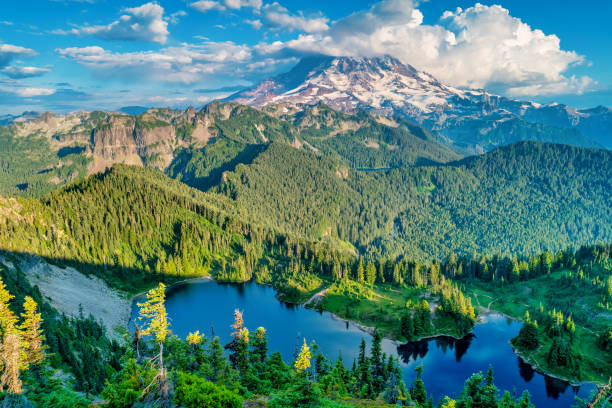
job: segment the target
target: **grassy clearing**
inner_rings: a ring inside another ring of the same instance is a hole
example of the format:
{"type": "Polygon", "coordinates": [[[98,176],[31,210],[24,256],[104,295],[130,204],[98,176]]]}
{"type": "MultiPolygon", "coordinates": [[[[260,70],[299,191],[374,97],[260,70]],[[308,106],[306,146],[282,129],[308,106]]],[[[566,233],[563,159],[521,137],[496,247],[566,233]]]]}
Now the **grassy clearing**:
{"type": "Polygon", "coordinates": [[[575,382],[586,381],[607,382],[612,372],[612,357],[600,349],[596,343],[597,335],[603,328],[612,326],[612,312],[598,307],[599,295],[593,291],[575,284],[569,284],[562,278],[568,276],[569,271],[562,270],[533,279],[497,287],[487,283],[474,281],[465,285],[465,292],[471,296],[474,305],[479,305],[482,310],[497,311],[518,319],[523,319],[527,310],[532,314],[542,306],[546,310],[556,310],[572,316],[576,324],[575,338],[572,344],[572,352],[580,358],[580,371],[577,375],[562,367],[551,367],[546,360],[553,340],[539,329],[539,348],[533,351],[517,350],[521,355],[544,371],[575,382]]]}
{"type": "Polygon", "coordinates": [[[387,284],[379,284],[372,287],[350,281],[343,284],[332,284],[321,302],[315,306],[319,309],[326,310],[344,319],[355,321],[366,326],[379,329],[387,337],[402,341],[408,341],[401,333],[400,319],[404,314],[409,313],[411,309],[406,306],[408,302],[415,304],[425,300],[429,303],[432,314],[432,327],[430,331],[421,335],[421,337],[426,337],[444,334],[456,337],[460,337],[468,333],[461,333],[457,327],[454,319],[435,313],[439,300],[438,296],[431,294],[427,289],[403,288],[387,284]]]}

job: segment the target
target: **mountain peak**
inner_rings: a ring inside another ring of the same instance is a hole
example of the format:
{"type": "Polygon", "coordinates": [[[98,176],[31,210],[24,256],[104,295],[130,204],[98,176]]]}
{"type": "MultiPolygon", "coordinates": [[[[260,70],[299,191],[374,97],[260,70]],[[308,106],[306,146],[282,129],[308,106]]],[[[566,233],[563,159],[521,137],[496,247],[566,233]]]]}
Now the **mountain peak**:
{"type": "Polygon", "coordinates": [[[304,104],[314,104],[321,101],[335,109],[343,111],[351,111],[357,109],[367,109],[390,113],[398,108],[421,111],[429,111],[447,103],[449,96],[462,96],[462,91],[443,85],[434,77],[388,55],[377,57],[360,57],[312,55],[304,58],[290,71],[264,81],[255,87],[235,94],[229,100],[248,105],[260,107],[281,103],[304,104]]]}

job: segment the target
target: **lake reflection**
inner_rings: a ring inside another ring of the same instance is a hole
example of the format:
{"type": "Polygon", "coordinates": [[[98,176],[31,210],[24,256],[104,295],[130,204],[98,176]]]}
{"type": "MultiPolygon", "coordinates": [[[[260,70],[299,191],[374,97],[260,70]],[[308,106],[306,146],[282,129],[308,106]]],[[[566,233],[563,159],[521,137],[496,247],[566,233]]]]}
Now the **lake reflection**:
{"type": "Polygon", "coordinates": [[[431,344],[433,344],[445,354],[454,350],[456,362],[460,362],[462,358],[468,350],[474,337],[471,333],[461,339],[457,339],[449,336],[440,336],[433,339],[425,339],[400,345],[397,350],[403,362],[408,363],[425,357],[431,344]]]}
{"type": "MultiPolygon", "coordinates": [[[[277,301],[273,288],[252,283],[244,284],[222,284],[210,281],[199,281],[177,286],[168,291],[166,305],[173,333],[183,338],[191,331],[199,330],[207,335],[218,335],[222,344],[229,342],[234,308],[244,311],[245,326],[253,330],[260,326],[266,327],[269,338],[269,349],[280,351],[286,361],[292,361],[296,349],[305,337],[307,342],[316,341],[320,349],[329,358],[334,360],[341,354],[348,367],[357,356],[362,337],[370,344],[370,336],[357,327],[326,312],[321,312],[277,301]]],[[[525,389],[529,391],[536,407],[572,407],[576,395],[586,398],[594,388],[591,384],[573,388],[566,382],[542,375],[526,364],[514,353],[508,341],[517,335],[522,324],[496,314],[482,316],[482,323],[475,326],[473,333],[459,340],[446,336],[399,345],[385,338],[382,345],[384,353],[398,357],[407,386],[415,379],[414,367],[423,364],[423,377],[428,391],[437,400],[445,395],[457,398],[466,380],[472,373],[493,368],[495,376],[495,383],[500,389],[521,394],[525,389]]]]}

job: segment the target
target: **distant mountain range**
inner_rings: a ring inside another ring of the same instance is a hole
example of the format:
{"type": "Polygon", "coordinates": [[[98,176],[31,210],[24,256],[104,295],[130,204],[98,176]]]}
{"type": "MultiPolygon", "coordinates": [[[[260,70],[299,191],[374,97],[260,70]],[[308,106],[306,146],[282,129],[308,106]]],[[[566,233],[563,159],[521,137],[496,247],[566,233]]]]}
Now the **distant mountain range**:
{"type": "Polygon", "coordinates": [[[324,103],[336,110],[348,112],[362,109],[389,116],[399,115],[436,133],[454,145],[468,152],[483,152],[495,147],[522,140],[548,141],[587,147],[601,147],[612,148],[612,110],[602,106],[590,109],[577,109],[561,104],[541,105],[537,103],[517,100],[492,94],[484,90],[460,89],[445,85],[432,76],[392,57],[366,58],[311,56],[303,59],[289,72],[266,80],[254,87],[232,95],[227,100],[260,108],[272,105],[284,104],[288,105],[324,103]]]}
{"type": "MultiPolygon", "coordinates": [[[[612,150],[588,148],[602,144],[584,136],[580,128],[529,122],[529,115],[560,113],[558,105],[545,107],[526,102],[519,110],[519,102],[478,91],[466,91],[450,87],[391,58],[375,59],[325,59],[328,68],[318,71],[304,68],[301,75],[285,75],[282,86],[270,79],[265,92],[261,86],[232,98],[240,102],[213,102],[200,109],[177,109],[129,107],[120,112],[78,112],[65,115],[29,113],[0,128],[0,196],[52,197],[63,192],[78,194],[74,202],[92,202],[94,196],[79,193],[106,176],[85,177],[96,173],[117,174],[127,171],[126,182],[107,185],[116,197],[145,188],[132,177],[147,173],[146,186],[152,179],[170,183],[169,191],[176,188],[176,180],[206,193],[228,206],[243,221],[295,237],[327,242],[352,253],[388,257],[443,258],[455,251],[462,254],[485,253],[531,253],[584,243],[609,242],[612,235],[611,182],[612,150]],[[150,169],[140,170],[106,170],[119,163],[150,169]],[[467,151],[488,150],[483,155],[465,157],[467,151]],[[343,91],[329,89],[342,84],[343,91]]],[[[589,118],[605,118],[606,110],[598,109],[589,118]]],[[[0,216],[12,207],[0,201],[0,216]]]]}

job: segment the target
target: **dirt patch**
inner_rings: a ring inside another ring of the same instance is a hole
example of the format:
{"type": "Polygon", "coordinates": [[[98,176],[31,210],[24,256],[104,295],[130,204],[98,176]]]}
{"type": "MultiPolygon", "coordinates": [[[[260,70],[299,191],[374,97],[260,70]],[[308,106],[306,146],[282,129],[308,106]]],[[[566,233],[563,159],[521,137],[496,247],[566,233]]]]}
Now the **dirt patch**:
{"type": "Polygon", "coordinates": [[[19,266],[31,284],[38,286],[41,292],[51,305],[61,313],[77,317],[81,307],[84,316],[92,315],[104,325],[110,338],[120,339],[120,330],[126,329],[130,317],[131,301],[112,289],[102,280],[94,276],[87,276],[70,267],[62,268],[50,264],[35,256],[27,256],[22,259],[19,266]]]}
{"type": "Polygon", "coordinates": [[[367,138],[364,143],[365,143],[366,147],[375,149],[379,149],[380,147],[379,143],[373,140],[368,140],[367,138]]]}
{"type": "Polygon", "coordinates": [[[329,290],[329,288],[325,288],[315,294],[302,305],[306,306],[310,304],[314,303],[315,306],[324,298],[329,290]]]}

